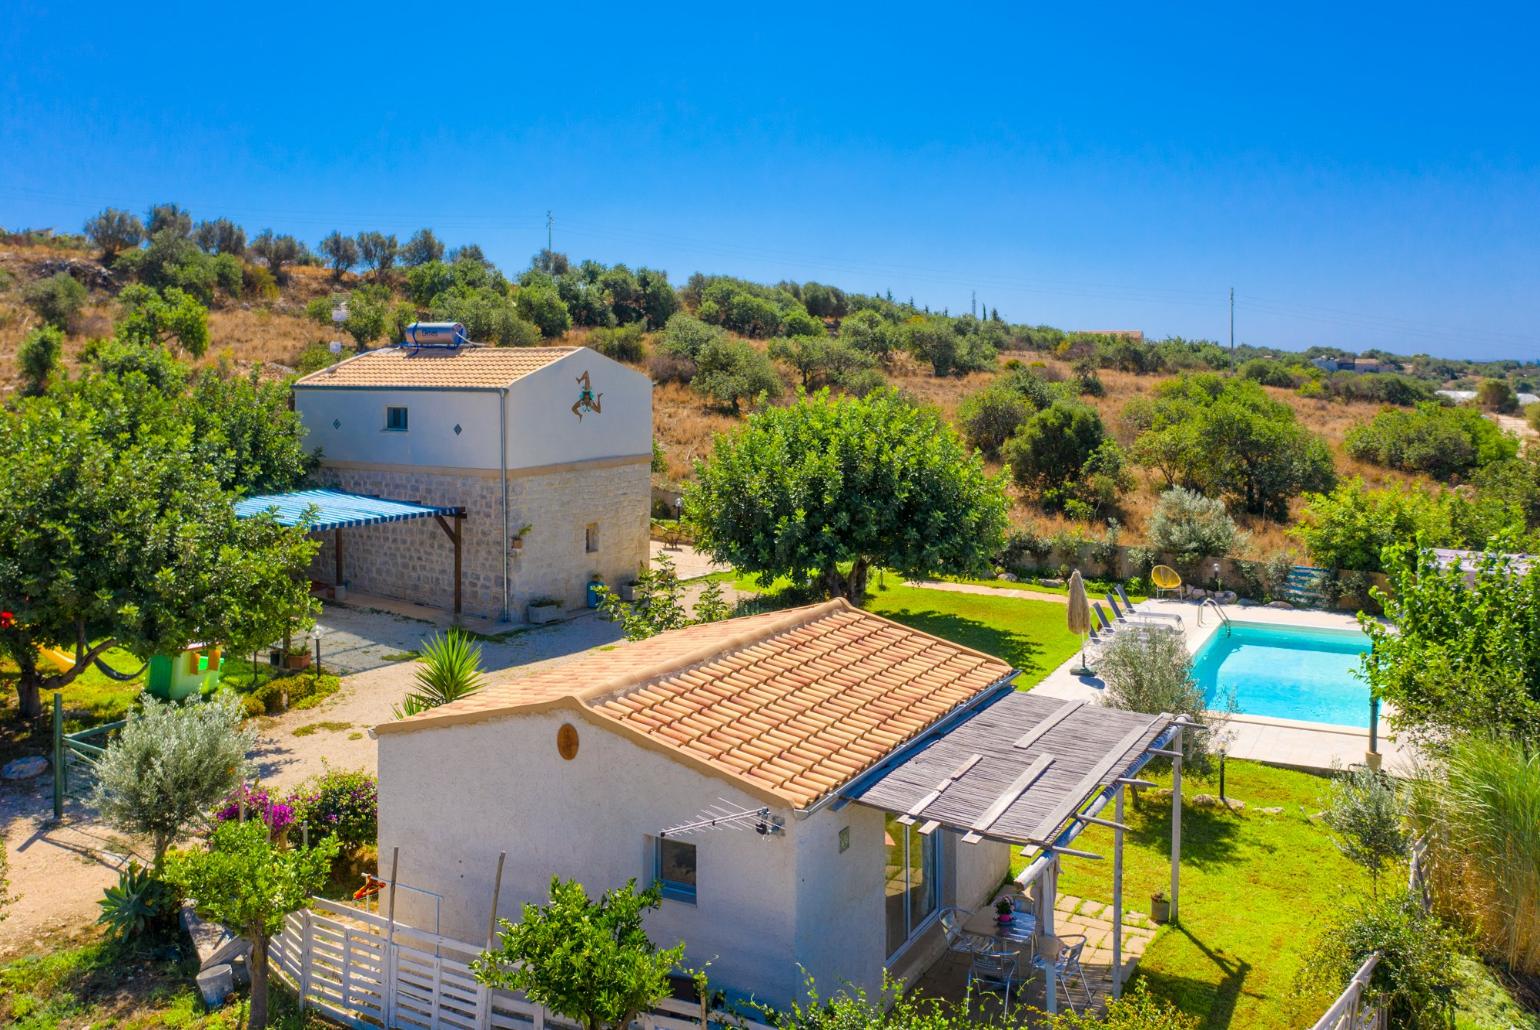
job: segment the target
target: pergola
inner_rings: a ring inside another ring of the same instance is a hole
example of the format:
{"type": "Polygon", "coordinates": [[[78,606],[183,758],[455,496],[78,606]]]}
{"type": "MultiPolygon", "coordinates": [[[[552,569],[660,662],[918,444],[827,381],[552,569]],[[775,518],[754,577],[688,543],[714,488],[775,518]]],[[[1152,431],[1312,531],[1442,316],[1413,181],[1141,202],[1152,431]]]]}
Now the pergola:
{"type": "MultiPolygon", "coordinates": [[[[841,798],[887,811],[925,835],[947,827],[969,845],[988,839],[1020,846],[1034,859],[1016,880],[1024,887],[1036,882],[1038,933],[1052,937],[1059,860],[1062,854],[1100,860],[1103,856],[1070,847],[1086,826],[1099,825],[1113,829],[1113,997],[1122,989],[1122,888],[1125,786],[1154,786],[1136,778],[1140,770],[1157,755],[1171,758],[1173,767],[1170,919],[1177,920],[1181,837],[1181,739],[1184,728],[1194,725],[1184,717],[1127,712],[1087,703],[1013,691],[953,722],[941,725],[841,791],[841,798]],[[1115,806],[1112,820],[1099,817],[1109,802],[1115,806]]],[[[1047,976],[1046,1001],[1049,1012],[1057,1010],[1055,977],[1047,976]]]]}
{"type": "Polygon", "coordinates": [[[341,586],[344,581],[344,530],[432,517],[452,542],[454,557],[454,591],[453,612],[461,613],[462,531],[466,508],[458,506],[436,506],[325,489],[310,489],[284,493],[254,496],[237,501],[234,506],[237,517],[248,518],[265,513],[271,513],[277,522],[286,526],[301,526],[315,533],[334,532],[335,584],[341,586]]]}

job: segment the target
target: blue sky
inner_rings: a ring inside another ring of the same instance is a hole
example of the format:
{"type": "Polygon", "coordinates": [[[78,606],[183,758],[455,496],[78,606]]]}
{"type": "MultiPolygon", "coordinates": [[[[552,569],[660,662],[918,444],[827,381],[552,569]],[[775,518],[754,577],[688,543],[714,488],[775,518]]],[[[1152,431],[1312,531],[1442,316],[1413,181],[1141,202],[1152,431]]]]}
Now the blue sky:
{"type": "Polygon", "coordinates": [[[1521,6],[1182,5],[1005,5],[529,5],[231,5],[39,4],[22,1],[0,19],[0,225],[75,228],[95,209],[176,199],[200,217],[227,216],[315,241],[331,230],[436,228],[450,244],[475,240],[504,268],[520,268],[545,242],[545,210],[554,210],[556,248],[578,256],[665,268],[677,282],[699,269],[768,280],[811,278],[959,312],[977,297],[1014,321],[1228,339],[1227,289],[1237,289],[1237,340],[1292,348],[1320,344],[1471,357],[1540,358],[1540,89],[1532,70],[1539,13],[1521,6]]]}

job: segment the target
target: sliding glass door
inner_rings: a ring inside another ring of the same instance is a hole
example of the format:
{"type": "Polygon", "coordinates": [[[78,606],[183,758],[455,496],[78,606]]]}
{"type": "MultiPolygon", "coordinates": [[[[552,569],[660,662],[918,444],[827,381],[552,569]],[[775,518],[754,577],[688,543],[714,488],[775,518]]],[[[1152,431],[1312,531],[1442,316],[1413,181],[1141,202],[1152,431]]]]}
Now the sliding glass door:
{"type": "Polygon", "coordinates": [[[887,954],[891,955],[904,945],[928,916],[935,911],[939,903],[939,854],[940,832],[924,835],[918,834],[916,826],[901,825],[893,815],[887,815],[885,825],[887,954]]]}

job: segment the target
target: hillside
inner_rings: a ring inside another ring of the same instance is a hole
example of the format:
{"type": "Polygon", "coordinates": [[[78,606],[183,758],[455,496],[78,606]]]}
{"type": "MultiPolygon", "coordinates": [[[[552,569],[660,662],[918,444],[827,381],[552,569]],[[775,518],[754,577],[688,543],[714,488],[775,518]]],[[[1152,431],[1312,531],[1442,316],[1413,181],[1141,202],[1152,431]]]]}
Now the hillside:
{"type": "MultiPolygon", "coordinates": [[[[384,279],[397,318],[444,313],[411,300],[412,281],[398,268],[394,277],[334,273],[314,264],[293,264],[266,295],[237,298],[215,293],[208,313],[209,347],[195,364],[259,370],[264,376],[286,377],[341,334],[305,310],[308,303],[337,294],[387,292],[373,280],[384,279]]],[[[65,336],[63,367],[74,370],[89,339],[110,336],[120,307],[115,298],[125,279],[105,269],[93,251],[68,239],[52,242],[15,242],[0,248],[0,382],[7,393],[20,387],[15,353],[38,318],[23,296],[28,285],[63,271],[87,287],[87,297],[65,336]]],[[[1040,329],[994,323],[996,346],[968,369],[940,376],[910,353],[895,348],[879,366],[889,384],[920,402],[934,405],[952,422],[963,399],[991,382],[1008,363],[1031,365],[1044,379],[1068,380],[1086,370],[1087,349],[1057,333],[1057,343],[1042,341],[1040,329]]],[[[654,391],[655,433],[666,463],[664,478],[677,482],[691,477],[693,462],[708,455],[714,435],[731,429],[741,418],[681,382],[659,382],[654,391]]],[[[1267,385],[1268,395],[1291,406],[1300,422],[1328,442],[1338,475],[1361,477],[1372,486],[1401,482],[1432,485],[1430,480],[1360,462],[1346,453],[1342,444],[1349,428],[1374,416],[1382,402],[1343,395],[1307,396],[1299,389],[1267,385]]],[[[1149,395],[1176,373],[1170,370],[1140,373],[1105,366],[1095,370],[1104,393],[1081,398],[1097,410],[1111,435],[1126,448],[1136,435],[1121,416],[1130,399],[1149,395]]],[[[1122,524],[1122,543],[1140,543],[1157,493],[1151,474],[1135,471],[1136,489],[1122,494],[1112,515],[1122,524]]],[[[1103,519],[1090,524],[1047,513],[1017,496],[1014,519],[1047,534],[1070,528],[1097,537],[1104,531],[1103,519]]],[[[1250,516],[1239,520],[1251,534],[1250,553],[1259,556],[1285,549],[1299,550],[1285,531],[1288,524],[1250,516]]],[[[697,312],[712,302],[709,281],[697,275],[677,291],[684,310],[697,312]]],[[[577,345],[592,342],[594,332],[615,332],[579,326],[550,336],[551,341],[577,345]]],[[[621,354],[646,371],[660,335],[654,331],[641,336],[642,352],[621,354]]],[[[765,353],[768,341],[731,333],[731,337],[765,353]]],[[[483,261],[490,276],[508,293],[519,292],[483,261]]],[[[806,309],[815,309],[814,289],[830,289],[807,283],[806,309]]],[[[1181,355],[1212,346],[1179,342],[1181,355]]],[[[798,379],[783,363],[778,368],[788,386],[798,379]]],[[[801,318],[824,332],[798,303],[801,318]]],[[[823,325],[837,327],[840,320],[824,316],[823,325]]],[[[769,295],[772,287],[742,286],[769,295]]],[[[905,308],[915,321],[922,317],[914,308],[905,308]]],[[[384,331],[376,345],[384,345],[391,333],[384,331]]],[[[781,403],[795,395],[788,387],[781,403]]]]}

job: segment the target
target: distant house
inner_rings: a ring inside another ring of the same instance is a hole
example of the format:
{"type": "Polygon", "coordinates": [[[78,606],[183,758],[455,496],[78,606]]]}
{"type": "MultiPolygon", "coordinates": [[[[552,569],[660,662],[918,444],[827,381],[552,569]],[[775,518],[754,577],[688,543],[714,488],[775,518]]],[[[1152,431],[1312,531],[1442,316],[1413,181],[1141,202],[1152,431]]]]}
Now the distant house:
{"type": "MultiPolygon", "coordinates": [[[[523,903],[545,901],[553,875],[578,880],[592,893],[635,881],[659,885],[664,902],[646,921],[654,941],[686,943],[685,965],[708,968],[714,987],[782,1006],[802,996],[806,975],[826,994],[850,984],[875,992],[886,970],[901,979],[926,968],[946,946],[940,921],[949,906],[977,907],[989,901],[1008,875],[1013,847],[1066,846],[1084,823],[1075,813],[1096,810],[1169,739],[1173,717],[1131,713],[1013,690],[1014,669],[1001,660],[852,607],[842,600],[675,630],[498,682],[469,697],[406,719],[378,725],[379,854],[398,869],[397,919],[459,940],[484,940],[491,915],[517,919],[523,903]]],[[[1054,852],[1029,865],[1040,918],[1050,930],[1058,863],[1054,852]]]]}
{"type": "Polygon", "coordinates": [[[1315,367],[1327,372],[1344,371],[1359,373],[1380,373],[1398,370],[1396,365],[1370,357],[1348,357],[1344,358],[1319,357],[1311,359],[1310,363],[1315,367]]]}
{"type": "Polygon", "coordinates": [[[647,560],[652,418],[650,382],[646,376],[584,347],[509,348],[468,345],[456,348],[391,347],[360,354],[295,382],[294,407],[304,422],[309,446],[321,449],[319,486],[406,503],[403,519],[332,523],[310,573],[315,581],[344,583],[353,591],[446,608],[462,593],[465,613],[519,618],[530,600],[547,596],[572,607],[584,603],[586,585],[594,572],[611,584],[632,577],[647,560]]]}
{"type": "Polygon", "coordinates": [[[1108,337],[1124,339],[1137,343],[1142,343],[1146,340],[1142,330],[1078,330],[1071,333],[1072,336],[1079,336],[1108,337]]]}

